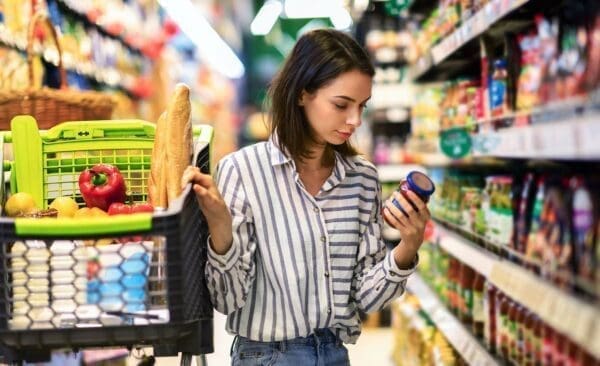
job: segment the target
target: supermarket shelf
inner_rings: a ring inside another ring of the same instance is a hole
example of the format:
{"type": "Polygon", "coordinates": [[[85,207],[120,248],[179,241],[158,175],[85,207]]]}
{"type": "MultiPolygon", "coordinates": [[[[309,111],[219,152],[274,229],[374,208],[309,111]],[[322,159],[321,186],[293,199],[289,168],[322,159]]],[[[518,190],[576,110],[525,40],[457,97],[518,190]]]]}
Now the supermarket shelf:
{"type": "MultiPolygon", "coordinates": [[[[128,91],[133,85],[135,80],[135,76],[123,73],[113,68],[107,68],[99,67],[91,62],[80,62],[71,55],[67,53],[63,53],[63,64],[66,69],[96,80],[97,81],[113,87],[119,87],[128,91]]],[[[0,44],[21,52],[26,52],[26,48],[27,42],[25,37],[19,37],[11,34],[4,26],[0,26],[0,44]]],[[[44,48],[35,46],[34,51],[37,55],[41,55],[45,60],[56,65],[58,64],[58,53],[56,49],[52,47],[48,47],[44,48]]]]}
{"type": "Polygon", "coordinates": [[[418,298],[421,306],[438,328],[461,356],[466,360],[468,364],[477,365],[500,365],[496,360],[463,325],[444,305],[419,275],[415,273],[409,279],[407,283],[407,289],[418,298]]]}
{"type": "MultiPolygon", "coordinates": [[[[452,231],[440,225],[435,225],[436,235],[439,246],[451,255],[459,259],[463,262],[468,264],[473,269],[487,278],[491,275],[493,268],[502,258],[478,246],[452,231]]],[[[438,223],[440,221],[433,219],[438,223]]]]}
{"type": "MultiPolygon", "coordinates": [[[[471,69],[469,66],[475,63],[472,52],[466,52],[466,58],[461,60],[450,60],[446,62],[450,55],[454,54],[461,49],[494,26],[511,12],[523,6],[531,0],[493,0],[467,20],[449,35],[433,46],[430,51],[411,67],[410,74],[415,81],[420,81],[434,79],[443,80],[460,71],[467,71],[471,69]]],[[[512,28],[518,24],[513,24],[512,28]]]]}
{"type": "Polygon", "coordinates": [[[120,36],[113,34],[108,31],[101,25],[90,21],[84,13],[74,7],[73,4],[76,3],[75,1],[57,0],[57,3],[65,10],[72,14],[85,24],[91,25],[97,29],[103,36],[116,40],[120,42],[133,52],[141,57],[145,57],[139,48],[131,44],[124,39],[120,36]]]}
{"type": "Polygon", "coordinates": [[[516,301],[527,307],[538,315],[542,320],[580,345],[597,358],[600,358],[600,307],[578,298],[558,288],[544,279],[508,261],[502,259],[496,255],[479,247],[469,240],[439,225],[435,225],[439,245],[452,256],[467,264],[484,276],[501,290],[516,301]]]}
{"type": "Polygon", "coordinates": [[[389,165],[378,165],[377,168],[380,182],[399,182],[403,179],[412,171],[419,171],[425,173],[427,172],[424,166],[413,164],[393,164],[389,165]]]}
{"type": "Polygon", "coordinates": [[[479,133],[474,136],[474,157],[489,156],[505,158],[534,159],[579,160],[596,160],[600,158],[600,146],[597,142],[597,136],[600,136],[600,104],[597,100],[599,93],[594,93],[588,100],[576,99],[554,104],[525,114],[510,116],[500,119],[501,123],[517,126],[494,131],[493,124],[499,120],[483,121],[479,123],[479,133]],[[529,124],[524,126],[519,126],[525,118],[529,124]]]}

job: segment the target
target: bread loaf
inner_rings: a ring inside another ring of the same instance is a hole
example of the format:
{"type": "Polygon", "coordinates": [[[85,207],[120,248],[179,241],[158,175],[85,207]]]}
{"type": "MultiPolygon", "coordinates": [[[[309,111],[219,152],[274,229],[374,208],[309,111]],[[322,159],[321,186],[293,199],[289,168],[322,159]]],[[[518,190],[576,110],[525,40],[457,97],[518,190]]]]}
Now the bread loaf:
{"type": "Polygon", "coordinates": [[[169,102],[167,109],[167,129],[166,150],[168,166],[167,183],[167,197],[169,202],[178,197],[181,192],[181,179],[184,171],[191,161],[192,145],[191,106],[189,96],[189,86],[180,83],[176,85],[174,92],[169,102]]]}
{"type": "Polygon", "coordinates": [[[151,168],[148,183],[148,201],[155,207],[167,208],[167,187],[166,180],[168,168],[166,149],[167,127],[167,121],[166,112],[163,112],[160,116],[156,124],[155,136],[151,160],[151,168]]]}

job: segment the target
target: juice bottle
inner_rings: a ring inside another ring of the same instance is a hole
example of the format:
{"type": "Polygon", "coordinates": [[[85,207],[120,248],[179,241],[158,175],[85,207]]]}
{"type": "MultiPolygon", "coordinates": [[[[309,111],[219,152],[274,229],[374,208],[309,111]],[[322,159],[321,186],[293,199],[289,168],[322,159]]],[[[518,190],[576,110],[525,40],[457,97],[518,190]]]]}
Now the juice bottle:
{"type": "Polygon", "coordinates": [[[496,344],[495,340],[496,336],[496,302],[497,292],[496,287],[491,284],[490,282],[486,282],[485,286],[484,309],[484,341],[486,346],[492,354],[496,353],[496,344]]]}
{"type": "Polygon", "coordinates": [[[479,274],[480,273],[475,273],[475,278],[473,284],[473,288],[472,292],[473,296],[472,305],[472,317],[473,325],[472,329],[475,336],[480,339],[483,338],[484,328],[485,314],[484,303],[484,299],[485,277],[479,274]]]}
{"type": "Polygon", "coordinates": [[[461,292],[461,311],[459,317],[466,326],[470,328],[472,326],[473,292],[473,285],[475,278],[475,274],[474,270],[467,265],[463,263],[461,266],[460,278],[461,292]]]}

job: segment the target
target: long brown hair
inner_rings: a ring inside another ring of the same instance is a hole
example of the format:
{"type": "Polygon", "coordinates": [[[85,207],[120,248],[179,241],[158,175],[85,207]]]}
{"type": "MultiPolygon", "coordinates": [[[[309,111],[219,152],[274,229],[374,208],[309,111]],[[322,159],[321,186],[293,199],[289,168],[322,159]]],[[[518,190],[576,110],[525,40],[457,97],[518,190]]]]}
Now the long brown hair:
{"type": "MultiPolygon", "coordinates": [[[[270,100],[270,132],[275,135],[280,147],[295,160],[304,160],[310,157],[309,147],[314,138],[303,109],[299,104],[302,92],[313,93],[343,73],[356,70],[373,77],[375,72],[368,55],[365,51],[355,40],[345,33],[330,29],[319,29],[308,32],[299,38],[284,64],[274,79],[267,94],[270,100]]],[[[340,145],[330,145],[333,149],[345,156],[358,155],[356,150],[348,141],[340,145]]]]}

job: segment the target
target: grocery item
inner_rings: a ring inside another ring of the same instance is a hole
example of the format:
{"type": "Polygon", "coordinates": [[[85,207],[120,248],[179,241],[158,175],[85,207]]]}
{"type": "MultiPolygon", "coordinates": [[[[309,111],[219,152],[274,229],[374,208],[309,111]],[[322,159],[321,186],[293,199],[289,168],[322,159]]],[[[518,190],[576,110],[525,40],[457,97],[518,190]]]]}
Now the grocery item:
{"type": "Polygon", "coordinates": [[[190,91],[188,86],[184,84],[177,84],[167,109],[167,133],[166,150],[169,173],[167,176],[167,196],[169,202],[177,198],[181,192],[181,178],[186,167],[190,164],[192,151],[191,107],[189,96],[190,91]]]}
{"type": "MultiPolygon", "coordinates": [[[[435,190],[435,186],[432,180],[426,175],[422,173],[417,171],[413,171],[407,175],[406,179],[402,180],[398,187],[398,191],[410,202],[410,199],[407,194],[408,191],[411,191],[421,198],[422,201],[426,203],[428,202],[431,195],[435,190]]],[[[401,205],[397,200],[393,199],[392,203],[402,211],[405,212],[401,205]]]]}
{"type": "Polygon", "coordinates": [[[125,182],[122,175],[117,167],[109,164],[96,164],[91,168],[87,169],[80,173],[79,180],[79,188],[87,207],[96,207],[106,211],[110,205],[115,202],[125,202],[126,196],[126,191],[125,182]]]}
{"type": "Polygon", "coordinates": [[[505,115],[508,111],[508,97],[507,92],[508,76],[507,63],[506,59],[496,59],[493,64],[493,69],[490,86],[490,104],[492,116],[497,117],[505,115]]]}
{"type": "Polygon", "coordinates": [[[65,217],[73,217],[79,208],[77,202],[71,197],[62,196],[54,199],[48,208],[53,208],[58,211],[57,216],[58,218],[65,217]]]}
{"type": "Polygon", "coordinates": [[[167,206],[167,161],[166,150],[167,128],[167,116],[165,111],[160,116],[156,124],[155,136],[151,160],[151,168],[148,183],[148,197],[149,201],[153,206],[166,208],[167,206]]]}
{"type": "Polygon", "coordinates": [[[5,214],[12,217],[29,214],[37,210],[37,208],[33,198],[29,193],[23,192],[17,192],[9,197],[5,205],[4,210],[5,214]]]}
{"type": "Polygon", "coordinates": [[[146,212],[150,213],[154,212],[154,208],[150,204],[144,203],[138,203],[130,205],[123,203],[119,202],[115,202],[110,205],[108,210],[108,214],[111,215],[126,214],[141,213],[146,212]]]}

